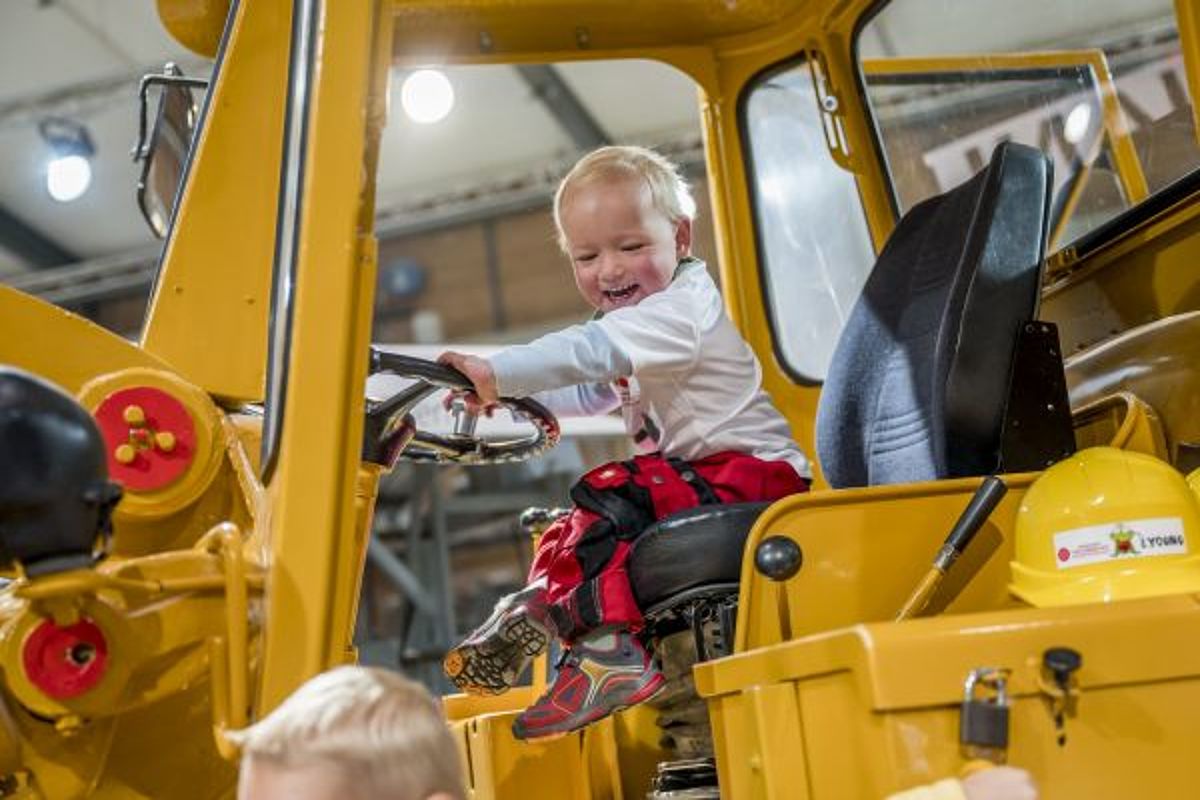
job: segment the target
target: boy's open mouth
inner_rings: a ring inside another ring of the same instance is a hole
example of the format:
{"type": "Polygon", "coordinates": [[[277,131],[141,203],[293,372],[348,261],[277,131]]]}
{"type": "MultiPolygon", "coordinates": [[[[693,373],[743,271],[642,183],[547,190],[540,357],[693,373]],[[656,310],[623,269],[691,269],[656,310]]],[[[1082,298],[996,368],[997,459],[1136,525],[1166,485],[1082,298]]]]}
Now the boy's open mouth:
{"type": "Polygon", "coordinates": [[[611,301],[617,301],[625,299],[633,295],[635,291],[639,288],[639,284],[632,284],[627,286],[611,289],[603,290],[603,295],[611,301]]]}

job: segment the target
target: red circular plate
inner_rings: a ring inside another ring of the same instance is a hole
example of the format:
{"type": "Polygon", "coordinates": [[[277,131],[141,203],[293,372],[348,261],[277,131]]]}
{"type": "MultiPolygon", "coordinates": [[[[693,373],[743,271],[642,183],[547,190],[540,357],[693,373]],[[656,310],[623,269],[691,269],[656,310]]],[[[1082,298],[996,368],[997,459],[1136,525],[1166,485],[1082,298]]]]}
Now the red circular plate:
{"type": "Polygon", "coordinates": [[[195,457],[196,439],[194,422],[186,407],[172,395],[160,389],[145,386],[118,390],[103,400],[94,415],[106,443],[109,473],[112,478],[131,491],[154,491],[171,485],[185,473],[195,457]],[[124,419],[124,411],[129,405],[141,408],[145,416],[144,425],[132,426],[124,419]],[[167,453],[154,444],[154,433],[169,432],[175,436],[175,446],[167,453]],[[130,444],[136,453],[130,463],[120,463],[114,454],[121,444],[130,444]]]}
{"type": "Polygon", "coordinates": [[[56,699],[70,698],[86,692],[97,684],[105,672],[107,661],[107,643],[102,631],[95,623],[85,618],[70,626],[61,627],[49,620],[44,620],[27,636],[23,651],[23,664],[28,680],[50,697],[56,699]]]}

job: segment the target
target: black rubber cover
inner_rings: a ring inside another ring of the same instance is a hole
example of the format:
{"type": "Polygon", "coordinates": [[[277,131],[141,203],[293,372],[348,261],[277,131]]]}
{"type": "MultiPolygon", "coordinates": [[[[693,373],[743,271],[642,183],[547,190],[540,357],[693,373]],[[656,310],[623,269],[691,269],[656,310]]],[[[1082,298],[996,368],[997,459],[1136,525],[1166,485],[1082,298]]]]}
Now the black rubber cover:
{"type": "Polygon", "coordinates": [[[106,541],[112,508],[121,496],[119,487],[108,480],[104,440],[88,412],[63,390],[22,370],[0,365],[0,563],[20,562],[29,576],[91,565],[97,554],[98,537],[106,541]]]}
{"type": "Polygon", "coordinates": [[[647,609],[678,593],[708,584],[735,583],[739,580],[745,541],[756,519],[770,503],[755,503],[702,506],[672,515],[649,527],[633,544],[628,563],[628,572],[635,599],[640,609],[647,609]]]}

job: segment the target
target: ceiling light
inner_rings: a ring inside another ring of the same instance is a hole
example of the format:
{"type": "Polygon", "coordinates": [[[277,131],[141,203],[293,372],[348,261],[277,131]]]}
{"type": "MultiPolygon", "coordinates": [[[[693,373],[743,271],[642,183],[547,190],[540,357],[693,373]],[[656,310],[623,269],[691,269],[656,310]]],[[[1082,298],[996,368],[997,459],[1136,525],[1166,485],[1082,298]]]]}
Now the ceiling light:
{"type": "Polygon", "coordinates": [[[84,194],[91,183],[92,171],[90,160],[96,150],[85,126],[73,121],[59,118],[48,118],[39,123],[39,132],[49,147],[52,155],[46,166],[46,188],[51,197],[58,202],[70,202],[84,194]]]}
{"type": "Polygon", "coordinates": [[[1064,137],[1070,144],[1078,144],[1082,141],[1089,130],[1092,116],[1091,108],[1085,103],[1080,103],[1075,106],[1067,116],[1064,125],[1064,137]]]}
{"type": "Polygon", "coordinates": [[[53,199],[60,202],[69,202],[81,196],[89,187],[91,179],[91,168],[89,160],[79,155],[54,157],[47,165],[46,178],[47,190],[53,199]]]}
{"type": "Polygon", "coordinates": [[[432,69],[419,69],[408,75],[401,86],[401,103],[405,112],[413,121],[426,124],[439,121],[448,115],[454,103],[454,90],[449,80],[442,72],[432,69]]]}

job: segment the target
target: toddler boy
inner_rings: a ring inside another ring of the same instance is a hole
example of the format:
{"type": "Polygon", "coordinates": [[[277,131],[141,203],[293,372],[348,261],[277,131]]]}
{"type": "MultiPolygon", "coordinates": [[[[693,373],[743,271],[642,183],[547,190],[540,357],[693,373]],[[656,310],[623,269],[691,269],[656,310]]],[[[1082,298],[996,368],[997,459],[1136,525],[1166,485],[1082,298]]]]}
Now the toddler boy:
{"type": "Polygon", "coordinates": [[[561,247],[572,262],[577,289],[597,313],[593,320],[483,358],[448,351],[440,359],[462,371],[475,385],[469,406],[484,409],[503,396],[533,396],[561,416],[603,414],[620,408],[628,431],[642,456],[593,469],[572,489],[573,511],[544,532],[525,589],[501,600],[492,616],[444,659],[446,674],[463,691],[494,694],[512,686],[531,658],[557,636],[568,648],[550,690],[514,721],[515,736],[531,738],[568,732],[653,696],[665,682],[636,633],[643,623],[624,566],[632,541],[657,519],[700,504],[773,500],[808,488],[809,464],[762,388],[760,364],[725,312],[721,297],[704,264],[690,255],[694,200],[673,164],[655,152],[639,147],[604,147],[587,155],[562,179],[553,207],[561,247]]]}

